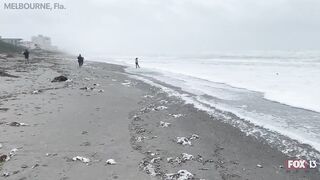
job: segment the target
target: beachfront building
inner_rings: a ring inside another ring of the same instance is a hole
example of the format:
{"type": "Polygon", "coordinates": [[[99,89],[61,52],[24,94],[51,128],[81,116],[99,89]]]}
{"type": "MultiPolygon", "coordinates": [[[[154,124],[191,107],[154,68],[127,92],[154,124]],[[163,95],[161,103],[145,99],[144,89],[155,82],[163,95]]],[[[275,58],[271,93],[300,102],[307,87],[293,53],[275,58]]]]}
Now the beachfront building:
{"type": "Polygon", "coordinates": [[[23,39],[19,38],[2,38],[0,35],[0,40],[6,43],[16,46],[20,46],[21,40],[23,39]]]}

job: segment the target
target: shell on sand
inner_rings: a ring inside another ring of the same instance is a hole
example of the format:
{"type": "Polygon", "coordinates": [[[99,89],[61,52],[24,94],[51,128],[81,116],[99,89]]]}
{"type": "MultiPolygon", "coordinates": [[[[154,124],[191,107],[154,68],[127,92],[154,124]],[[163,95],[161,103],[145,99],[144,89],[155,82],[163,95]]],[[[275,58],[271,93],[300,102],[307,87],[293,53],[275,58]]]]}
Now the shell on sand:
{"type": "Polygon", "coordinates": [[[88,158],[83,157],[79,156],[75,156],[77,157],[73,157],[72,160],[75,161],[80,161],[84,163],[89,163],[90,161],[90,159],[88,158]]]}
{"type": "Polygon", "coordinates": [[[177,137],[177,143],[179,144],[186,145],[190,145],[191,147],[192,144],[190,140],[189,142],[189,139],[185,137],[177,137]]]}
{"type": "Polygon", "coordinates": [[[117,162],[113,159],[108,159],[106,162],[106,164],[111,165],[115,165],[116,163],[117,162]]]}

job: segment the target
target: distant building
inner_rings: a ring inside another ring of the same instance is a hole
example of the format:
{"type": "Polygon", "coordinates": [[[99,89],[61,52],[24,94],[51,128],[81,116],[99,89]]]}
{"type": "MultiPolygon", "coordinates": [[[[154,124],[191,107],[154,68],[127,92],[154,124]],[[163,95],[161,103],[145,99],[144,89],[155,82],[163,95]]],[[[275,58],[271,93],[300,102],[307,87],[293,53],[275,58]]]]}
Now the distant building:
{"type": "Polygon", "coordinates": [[[20,46],[21,40],[23,39],[19,38],[2,38],[0,35],[0,40],[6,43],[16,46],[20,46]]]}
{"type": "Polygon", "coordinates": [[[15,46],[20,46],[24,47],[28,49],[38,49],[51,50],[55,51],[59,49],[55,46],[52,46],[51,43],[51,39],[52,38],[41,35],[37,35],[39,36],[33,36],[31,39],[31,41],[21,41],[24,39],[18,38],[2,38],[0,35],[0,41],[2,41],[6,43],[11,44],[15,46]]]}
{"type": "Polygon", "coordinates": [[[51,39],[52,38],[41,35],[37,35],[39,36],[33,36],[32,38],[32,42],[35,46],[37,48],[48,50],[52,50],[53,48],[53,46],[51,44],[51,39]]]}

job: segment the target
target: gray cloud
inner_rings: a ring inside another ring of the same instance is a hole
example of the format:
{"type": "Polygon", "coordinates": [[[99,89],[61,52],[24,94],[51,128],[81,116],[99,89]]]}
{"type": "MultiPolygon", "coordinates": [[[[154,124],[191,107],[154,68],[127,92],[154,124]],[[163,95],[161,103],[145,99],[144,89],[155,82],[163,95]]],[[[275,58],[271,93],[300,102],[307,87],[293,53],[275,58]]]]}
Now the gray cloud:
{"type": "Polygon", "coordinates": [[[293,50],[320,49],[320,23],[318,19],[320,14],[320,1],[316,0],[221,0],[94,0],[88,1],[71,0],[55,1],[67,6],[67,10],[49,11],[21,10],[0,10],[0,35],[27,38],[36,34],[44,34],[52,37],[55,44],[72,52],[99,52],[123,54],[170,53],[199,53],[226,50],[293,50]]]}

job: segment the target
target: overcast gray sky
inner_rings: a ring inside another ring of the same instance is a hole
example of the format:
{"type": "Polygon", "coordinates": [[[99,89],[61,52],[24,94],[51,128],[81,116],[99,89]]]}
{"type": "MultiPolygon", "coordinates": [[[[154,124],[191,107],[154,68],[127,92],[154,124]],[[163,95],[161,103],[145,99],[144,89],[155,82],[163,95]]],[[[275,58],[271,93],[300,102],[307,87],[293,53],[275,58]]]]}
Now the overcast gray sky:
{"type": "Polygon", "coordinates": [[[169,54],[180,53],[207,53],[224,50],[311,50],[320,49],[320,0],[92,0],[88,1],[72,0],[40,0],[36,2],[60,2],[66,6],[66,10],[43,11],[35,10],[4,10],[3,2],[35,2],[34,0],[25,0],[15,1],[1,0],[0,21],[0,36],[9,37],[21,37],[27,39],[36,34],[42,34],[52,37],[53,42],[61,48],[74,52],[96,52],[113,53],[126,55],[135,54],[165,53],[169,54]]]}

